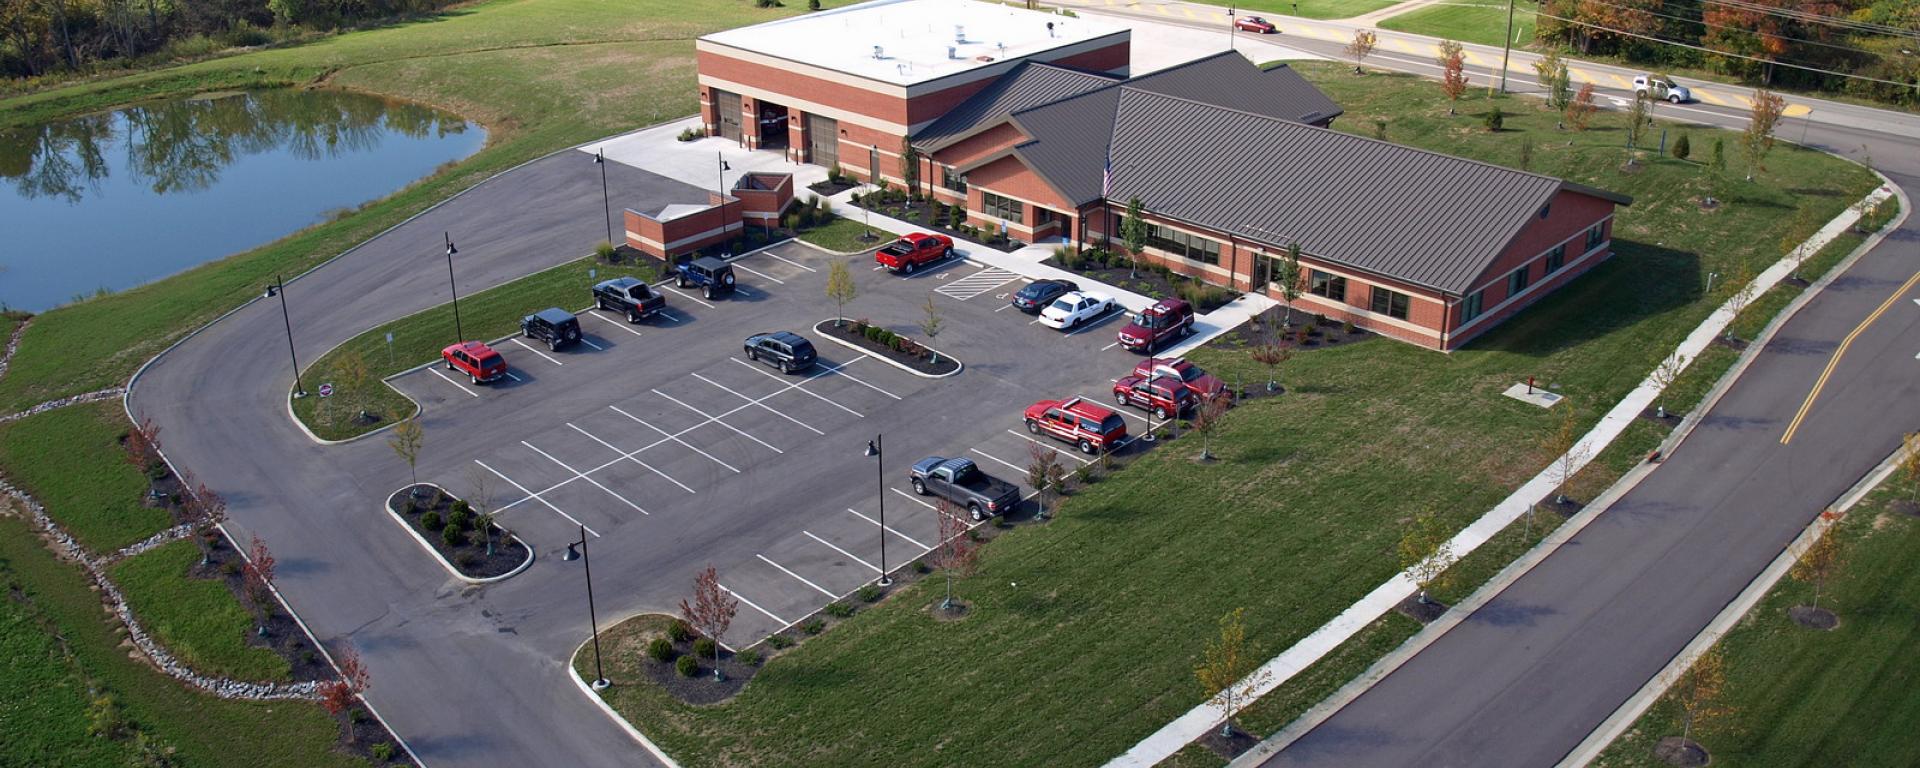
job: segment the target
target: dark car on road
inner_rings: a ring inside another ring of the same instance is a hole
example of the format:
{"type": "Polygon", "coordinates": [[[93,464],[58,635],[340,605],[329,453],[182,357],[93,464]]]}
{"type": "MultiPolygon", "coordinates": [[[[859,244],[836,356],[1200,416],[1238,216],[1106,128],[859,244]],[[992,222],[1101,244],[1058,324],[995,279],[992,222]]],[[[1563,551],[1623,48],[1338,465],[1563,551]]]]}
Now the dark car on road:
{"type": "Polygon", "coordinates": [[[524,317],[521,326],[523,336],[545,342],[551,351],[581,341],[582,333],[578,319],[571,313],[559,308],[549,308],[524,317]]]}
{"type": "Polygon", "coordinates": [[[1157,349],[1167,342],[1185,337],[1191,333],[1194,321],[1194,313],[1190,304],[1181,298],[1160,299],[1137,316],[1116,334],[1119,344],[1130,351],[1141,352],[1157,349]]]}
{"type": "Polygon", "coordinates": [[[596,307],[601,310],[624,313],[629,323],[638,323],[665,308],[666,304],[665,296],[642,280],[630,277],[622,277],[603,281],[593,286],[592,291],[596,307]]]}
{"type": "Polygon", "coordinates": [[[816,350],[809,340],[795,333],[787,331],[754,334],[746,339],[744,348],[749,359],[770,364],[785,373],[791,373],[806,369],[817,360],[816,350]]]}
{"type": "Polygon", "coordinates": [[[931,456],[915,463],[910,471],[909,477],[916,494],[937,496],[967,509],[970,517],[976,522],[1010,511],[1020,500],[1019,488],[1013,484],[993,477],[980,470],[970,459],[931,456]]]}
{"type": "Polygon", "coordinates": [[[1236,29],[1262,34],[1275,34],[1279,32],[1277,26],[1261,17],[1257,16],[1243,16],[1237,18],[1234,23],[1236,29]]]}
{"type": "Polygon", "coordinates": [[[444,363],[448,369],[467,373],[474,384],[488,383],[503,377],[507,374],[507,365],[503,357],[485,343],[478,341],[468,341],[446,347],[442,353],[444,363]]]}
{"type": "Polygon", "coordinates": [[[677,265],[676,284],[681,288],[702,288],[706,298],[711,299],[723,294],[732,292],[736,286],[737,279],[730,263],[717,257],[705,256],[677,265]]]}
{"type": "Polygon", "coordinates": [[[1047,279],[1032,282],[1013,295],[1009,301],[1015,308],[1028,314],[1037,314],[1054,300],[1067,293],[1080,290],[1075,282],[1067,280],[1047,279]]]}

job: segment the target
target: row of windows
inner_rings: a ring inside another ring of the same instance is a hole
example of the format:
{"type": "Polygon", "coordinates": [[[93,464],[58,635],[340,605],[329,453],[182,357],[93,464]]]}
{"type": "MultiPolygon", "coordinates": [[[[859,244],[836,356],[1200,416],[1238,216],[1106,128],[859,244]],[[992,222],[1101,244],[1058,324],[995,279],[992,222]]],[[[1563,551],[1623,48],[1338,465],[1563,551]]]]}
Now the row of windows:
{"type": "Polygon", "coordinates": [[[981,213],[986,216],[1007,221],[1024,222],[1024,206],[1021,202],[992,193],[983,191],[981,213]]]}
{"type": "Polygon", "coordinates": [[[964,195],[968,190],[967,175],[956,173],[952,167],[942,166],[942,173],[941,186],[947,189],[964,195]]]}
{"type": "MultiPolygon", "coordinates": [[[[1481,315],[1486,307],[1483,289],[1466,296],[1461,305],[1461,322],[1468,322],[1481,315]]],[[[1508,275],[1506,296],[1512,297],[1525,290],[1531,281],[1530,265],[1524,265],[1508,275]]],[[[1544,262],[1543,278],[1563,269],[1566,263],[1567,243],[1561,243],[1548,252],[1544,262]]],[[[1603,225],[1596,225],[1586,232],[1586,249],[1591,250],[1605,240],[1603,225]]]]}
{"type": "Polygon", "coordinates": [[[1150,223],[1147,240],[1149,246],[1186,259],[1207,264],[1218,265],[1220,261],[1220,246],[1217,242],[1159,225],[1150,223]]]}
{"type": "MultiPolygon", "coordinates": [[[[1374,285],[1369,293],[1369,309],[1376,313],[1403,320],[1408,319],[1410,306],[1410,295],[1374,285]]],[[[1308,292],[1335,301],[1345,302],[1347,295],[1347,278],[1318,270],[1309,270],[1308,292]]]]}

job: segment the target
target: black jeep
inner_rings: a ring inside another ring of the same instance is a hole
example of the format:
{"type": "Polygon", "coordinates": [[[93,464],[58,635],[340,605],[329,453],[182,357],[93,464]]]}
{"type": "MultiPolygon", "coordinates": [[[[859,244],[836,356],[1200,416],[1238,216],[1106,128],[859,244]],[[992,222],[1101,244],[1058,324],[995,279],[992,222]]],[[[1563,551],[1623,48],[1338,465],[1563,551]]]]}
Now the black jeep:
{"type": "Polygon", "coordinates": [[[560,308],[549,308],[524,317],[521,326],[523,335],[528,338],[545,341],[552,351],[581,340],[582,332],[577,318],[572,314],[560,308]]]}

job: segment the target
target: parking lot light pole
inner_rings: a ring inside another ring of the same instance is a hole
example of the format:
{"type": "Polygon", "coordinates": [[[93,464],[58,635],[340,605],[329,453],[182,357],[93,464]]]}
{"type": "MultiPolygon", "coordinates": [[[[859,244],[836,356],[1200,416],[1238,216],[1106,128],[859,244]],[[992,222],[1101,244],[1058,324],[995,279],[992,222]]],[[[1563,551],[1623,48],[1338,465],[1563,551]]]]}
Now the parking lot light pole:
{"type": "Polygon", "coordinates": [[[876,459],[877,494],[879,501],[880,568],[881,574],[878,582],[879,586],[889,586],[892,582],[887,566],[885,550],[886,532],[884,508],[885,504],[885,489],[883,453],[883,434],[878,434],[874,440],[868,441],[864,455],[876,459]]]}
{"type": "Polygon", "coordinates": [[[579,529],[580,537],[578,541],[567,544],[567,549],[562,561],[582,560],[585,569],[586,587],[589,606],[590,624],[594,648],[596,677],[591,684],[595,690],[603,690],[610,686],[610,681],[605,677],[602,666],[600,646],[597,630],[597,616],[594,604],[591,576],[590,558],[587,554],[587,532],[582,524],[579,529]]]}
{"type": "Polygon", "coordinates": [[[608,244],[613,244],[613,235],[610,205],[610,195],[608,191],[606,172],[606,162],[603,150],[597,150],[594,161],[599,168],[603,187],[603,205],[605,212],[607,239],[608,244]]]}
{"type": "Polygon", "coordinates": [[[293,395],[296,399],[307,396],[300,378],[301,369],[298,364],[291,328],[290,315],[284,294],[284,282],[280,276],[276,275],[275,282],[268,286],[263,298],[279,297],[283,312],[283,319],[286,329],[289,348],[290,359],[292,363],[296,386],[293,395]]]}
{"type": "Polygon", "coordinates": [[[450,291],[452,295],[452,302],[456,325],[456,343],[460,343],[465,341],[458,308],[458,299],[452,257],[459,252],[450,239],[450,233],[443,233],[445,240],[445,250],[449,275],[450,291]]]}

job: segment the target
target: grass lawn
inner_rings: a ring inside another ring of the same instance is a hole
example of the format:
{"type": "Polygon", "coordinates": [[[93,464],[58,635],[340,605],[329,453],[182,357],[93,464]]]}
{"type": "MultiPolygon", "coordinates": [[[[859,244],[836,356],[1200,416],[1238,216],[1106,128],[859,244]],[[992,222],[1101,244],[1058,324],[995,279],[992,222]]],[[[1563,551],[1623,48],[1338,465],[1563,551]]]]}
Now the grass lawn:
{"type": "Polygon", "coordinates": [[[265,765],[364,766],[365,762],[332,750],[339,733],[337,725],[315,704],[296,702],[248,703],[220,700],[188,689],[128,655],[121,630],[111,623],[81,570],[55,560],[21,518],[0,515],[0,651],[0,687],[8,691],[6,704],[0,707],[0,743],[6,746],[1,762],[12,765],[100,767],[155,764],[140,761],[134,743],[93,737],[87,732],[94,696],[111,695],[124,721],[146,735],[158,752],[173,750],[171,765],[251,767],[265,765]]]}
{"type": "MultiPolygon", "coordinates": [[[[691,764],[778,764],[792,760],[792,744],[805,744],[812,762],[855,765],[1095,764],[1112,756],[1201,700],[1191,672],[1216,618],[1245,606],[1251,652],[1263,659],[1290,645],[1394,572],[1393,546],[1413,515],[1430,509],[1455,526],[1478,516],[1547,462],[1539,447],[1561,417],[1505,401],[1497,392],[1530,374],[1559,388],[1585,429],[1731,290],[1701,296],[1706,271],[1730,274],[1776,260],[1803,204],[1822,222],[1873,185],[1858,168],[1812,152],[1776,151],[1770,177],[1793,183],[1737,185],[1726,208],[1704,213],[1691,201],[1706,188],[1697,164],[1650,157],[1638,173],[1622,174],[1618,115],[1602,114],[1594,131],[1563,134],[1534,102],[1508,98],[1508,131],[1491,135],[1479,127],[1477,99],[1449,119],[1437,86],[1411,77],[1347,75],[1337,63],[1301,67],[1350,112],[1344,126],[1371,131],[1371,115],[1392,115],[1392,139],[1513,165],[1525,136],[1535,140],[1533,168],[1636,196],[1617,224],[1618,256],[1467,349],[1447,356],[1379,339],[1306,352],[1282,369],[1289,395],[1250,402],[1232,413],[1213,443],[1220,462],[1195,465],[1193,437],[1183,438],[1076,494],[1055,522],[997,539],[986,551],[983,571],[958,589],[976,607],[963,622],[934,623],[922,609],[934,596],[916,586],[773,661],[736,700],[714,707],[681,707],[644,685],[616,685],[609,699],[671,753],[691,764]],[[955,716],[957,712],[1018,713],[1018,738],[1008,740],[1006,717],[955,716]]],[[[1311,676],[1264,724],[1275,727],[1371,661],[1406,631],[1389,626],[1357,642],[1345,671],[1311,676]]],[[[1661,437],[1650,423],[1581,478],[1574,493],[1590,497],[1661,437]]],[[[1194,355],[1204,366],[1253,384],[1265,376],[1240,350],[1208,348],[1194,355]]],[[[1477,584],[1522,548],[1517,541],[1463,564],[1462,584],[1477,584]]],[[[1702,373],[1692,386],[1702,392],[1713,378],[1702,373]]]]}
{"type": "Polygon", "coordinates": [[[837,217],[827,225],[810,229],[798,235],[798,239],[829,250],[844,253],[855,253],[876,247],[891,239],[889,234],[882,230],[871,230],[858,219],[837,217]],[[876,235],[874,240],[861,240],[860,236],[870,231],[876,235]]]}
{"type": "Polygon", "coordinates": [[[589,0],[493,0],[448,11],[432,19],[322,39],[306,45],[255,52],[0,100],[0,128],[108,107],[139,99],[231,88],[323,84],[406,98],[446,108],[483,123],[491,133],[485,150],[352,215],[312,227],[276,242],[136,289],[47,311],[31,327],[11,370],[0,382],[0,412],[13,412],[56,397],[124,383],[136,367],[185,333],[260,292],[273,274],[296,274],[500,170],[574,143],[693,113],[697,108],[691,40],[699,34],[803,12],[801,3],[763,10],[735,0],[633,0],[616,4],[589,0]]]}
{"type": "Polygon", "coordinates": [[[167,511],[141,506],[149,485],[142,471],[126,463],[119,439],[129,426],[117,400],[57,410],[0,426],[0,472],[38,498],[56,520],[92,552],[108,554],[160,531],[172,524],[167,511]]]}
{"type": "MultiPolygon", "coordinates": [[[[324,439],[342,439],[376,429],[413,413],[414,404],[380,379],[434,359],[456,338],[452,304],[443,304],[373,328],[342,344],[305,369],[305,382],[329,381],[337,387],[330,398],[309,397],[294,401],[295,414],[324,439]],[[369,373],[358,381],[342,372],[344,362],[359,359],[369,373]],[[351,420],[363,407],[378,420],[360,426],[351,420]],[[386,332],[395,335],[391,354],[385,339],[386,332]]],[[[461,298],[461,327],[474,329],[467,337],[488,340],[519,333],[519,323],[527,313],[555,305],[573,312],[592,305],[589,288],[594,282],[621,276],[638,276],[657,283],[660,277],[651,262],[610,265],[590,256],[461,298]]],[[[593,326],[599,321],[582,319],[582,330],[595,336],[617,331],[593,326]]],[[[500,350],[512,365],[517,355],[528,354],[512,344],[500,350]]],[[[669,296],[669,306],[678,297],[669,296]]]]}
{"type": "MultiPolygon", "coordinates": [[[[1484,45],[1500,46],[1507,29],[1508,4],[1479,0],[1450,0],[1384,19],[1379,25],[1383,28],[1484,45]]],[[[1536,2],[1520,0],[1514,4],[1513,27],[1513,45],[1524,48],[1534,40],[1536,2]]]]}
{"type": "MultiPolygon", "coordinates": [[[[1842,623],[1829,633],[1802,628],[1787,617],[1788,608],[1812,602],[1813,585],[1784,579],[1723,639],[1727,682],[1722,702],[1732,713],[1696,724],[1691,736],[1711,752],[1714,764],[1749,766],[1912,765],[1920,762],[1920,731],[1911,726],[1920,713],[1920,698],[1914,695],[1914,680],[1920,677],[1920,659],[1912,651],[1920,636],[1920,573],[1911,566],[1920,555],[1920,519],[1890,507],[1893,500],[1913,498],[1914,487],[1896,478],[1857,507],[1829,532],[1841,543],[1844,565],[1822,593],[1821,606],[1834,610],[1842,623]]],[[[1657,703],[1595,763],[1602,766],[1663,766],[1651,753],[1660,738],[1682,733],[1678,708],[1670,696],[1657,703]]]]}
{"type": "Polygon", "coordinates": [[[1288,0],[1245,0],[1233,6],[1237,13],[1287,15],[1315,19],[1339,19],[1357,16],[1394,5],[1401,0],[1302,0],[1295,2],[1288,0]]]}
{"type": "Polygon", "coordinates": [[[189,578],[187,574],[202,559],[197,543],[191,539],[173,542],[112,566],[111,575],[143,623],[166,647],[195,669],[209,674],[249,681],[285,681],[291,679],[287,661],[271,650],[247,645],[247,636],[255,627],[252,617],[221,582],[189,578]]]}

